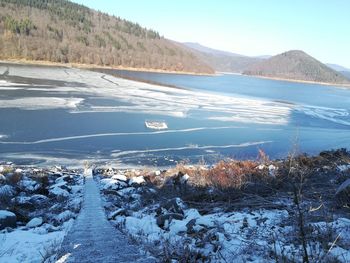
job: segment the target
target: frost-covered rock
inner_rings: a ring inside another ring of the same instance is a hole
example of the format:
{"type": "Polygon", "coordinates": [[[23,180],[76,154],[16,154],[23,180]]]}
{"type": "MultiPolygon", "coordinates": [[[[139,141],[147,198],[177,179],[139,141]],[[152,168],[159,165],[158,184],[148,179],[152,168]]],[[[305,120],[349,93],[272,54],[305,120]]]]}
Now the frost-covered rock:
{"type": "Polygon", "coordinates": [[[67,197],[69,196],[69,192],[68,191],[63,189],[59,187],[54,187],[54,188],[49,190],[49,193],[52,195],[59,197],[67,197]]]}
{"type": "Polygon", "coordinates": [[[132,185],[141,185],[146,183],[146,182],[143,176],[136,176],[138,177],[133,177],[129,180],[129,184],[132,185]]]}
{"type": "Polygon", "coordinates": [[[123,188],[127,186],[128,185],[124,182],[118,180],[107,178],[105,178],[100,181],[102,188],[102,189],[107,190],[118,190],[123,188]]]}
{"type": "Polygon", "coordinates": [[[127,177],[124,175],[119,173],[114,175],[113,174],[112,179],[121,181],[126,182],[127,181],[127,177]]]}
{"type": "MultiPolygon", "coordinates": [[[[63,180],[59,180],[57,183],[57,179],[55,182],[56,183],[51,186],[50,187],[50,188],[61,187],[65,187],[67,184],[67,182],[63,180]]],[[[59,179],[61,179],[60,177],[59,179]]]]}
{"type": "Polygon", "coordinates": [[[180,179],[180,183],[183,184],[187,183],[187,182],[189,179],[190,178],[188,174],[183,175],[180,179]]]}
{"type": "Polygon", "coordinates": [[[119,208],[121,209],[117,209],[117,210],[110,213],[109,212],[108,219],[113,219],[113,220],[118,216],[129,216],[131,213],[125,209],[123,208],[119,208]]]}
{"type": "Polygon", "coordinates": [[[75,214],[72,212],[68,210],[65,211],[59,214],[56,218],[57,221],[62,222],[68,221],[70,219],[75,217],[75,214]]]}
{"type": "Polygon", "coordinates": [[[19,183],[18,185],[22,191],[33,192],[37,190],[41,187],[41,185],[35,181],[27,177],[24,177],[19,183]]]}
{"type": "Polygon", "coordinates": [[[0,183],[6,182],[6,177],[2,174],[0,172],[0,183]]]}
{"type": "Polygon", "coordinates": [[[181,220],[185,217],[181,214],[173,213],[168,213],[170,214],[161,215],[156,218],[157,225],[161,228],[167,228],[167,227],[171,222],[173,219],[177,220],[181,220]]]}
{"type": "Polygon", "coordinates": [[[340,185],[337,190],[335,195],[336,195],[337,198],[341,205],[350,204],[350,179],[348,179],[340,185]]]}
{"type": "Polygon", "coordinates": [[[36,205],[40,205],[40,206],[47,203],[49,200],[49,198],[43,195],[37,194],[31,196],[29,201],[32,203],[36,205]]]}
{"type": "Polygon", "coordinates": [[[32,228],[37,227],[43,224],[43,220],[42,217],[37,217],[32,219],[26,224],[27,229],[28,228],[32,228]]]}
{"type": "Polygon", "coordinates": [[[120,190],[118,190],[118,194],[122,196],[132,195],[134,192],[135,194],[136,188],[132,187],[128,187],[120,190]]]}
{"type": "Polygon", "coordinates": [[[4,198],[5,197],[10,197],[14,196],[16,192],[15,188],[9,185],[2,185],[4,186],[0,186],[0,197],[4,198]]]}
{"type": "Polygon", "coordinates": [[[15,171],[15,173],[20,174],[24,173],[22,172],[24,171],[20,168],[17,168],[15,171]]]}
{"type": "Polygon", "coordinates": [[[340,172],[342,172],[346,171],[350,169],[350,164],[346,165],[340,165],[337,167],[340,172]]]}
{"type": "Polygon", "coordinates": [[[173,213],[178,214],[184,214],[184,210],[185,206],[183,202],[180,198],[174,198],[160,204],[157,210],[157,213],[158,215],[163,214],[173,213]]]}
{"type": "Polygon", "coordinates": [[[0,210],[0,230],[1,230],[7,227],[11,227],[12,228],[16,227],[16,215],[12,212],[5,210],[0,210]]]}
{"type": "Polygon", "coordinates": [[[271,177],[275,177],[276,175],[276,170],[277,170],[276,166],[275,166],[271,164],[271,165],[268,166],[269,174],[271,177]]]}
{"type": "Polygon", "coordinates": [[[83,186],[79,185],[73,185],[72,187],[71,185],[71,190],[73,194],[81,193],[83,189],[83,186]]]}

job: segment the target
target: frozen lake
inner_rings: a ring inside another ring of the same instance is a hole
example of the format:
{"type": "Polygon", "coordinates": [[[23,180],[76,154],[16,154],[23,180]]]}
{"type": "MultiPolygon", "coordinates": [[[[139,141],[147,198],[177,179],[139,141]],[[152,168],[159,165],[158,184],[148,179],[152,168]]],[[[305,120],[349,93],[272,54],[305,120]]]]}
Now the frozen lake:
{"type": "Polygon", "coordinates": [[[258,149],[262,149],[272,158],[284,157],[297,145],[299,150],[310,154],[329,149],[350,146],[350,90],[326,86],[260,79],[238,75],[198,76],[138,72],[110,71],[103,73],[60,67],[24,66],[4,63],[0,65],[0,161],[13,161],[24,164],[64,164],[72,166],[80,166],[85,159],[122,166],[151,165],[170,166],[181,160],[197,163],[200,159],[210,163],[226,157],[243,158],[257,158],[258,149]],[[145,120],[161,120],[167,123],[169,130],[154,131],[145,127],[145,120]],[[111,75],[110,73],[176,86],[181,88],[165,87],[122,79],[111,75]]]}

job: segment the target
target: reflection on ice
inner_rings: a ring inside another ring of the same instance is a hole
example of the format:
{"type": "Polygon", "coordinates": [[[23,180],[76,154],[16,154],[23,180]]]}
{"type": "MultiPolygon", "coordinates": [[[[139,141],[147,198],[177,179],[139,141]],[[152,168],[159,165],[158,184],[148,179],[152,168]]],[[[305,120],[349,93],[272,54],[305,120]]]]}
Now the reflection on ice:
{"type": "Polygon", "coordinates": [[[204,145],[206,146],[191,145],[180,147],[167,148],[153,149],[142,150],[118,151],[111,154],[111,157],[120,157],[132,154],[132,155],[139,154],[149,153],[162,152],[176,151],[191,150],[206,150],[219,149],[236,148],[240,148],[244,147],[255,146],[270,143],[272,143],[272,141],[259,141],[257,142],[248,142],[239,144],[223,145],[204,145]]]}
{"type": "MultiPolygon", "coordinates": [[[[63,87],[47,87],[47,92],[61,93],[66,96],[67,91],[76,96],[89,96],[113,99],[122,102],[130,104],[129,106],[88,106],[83,109],[76,109],[76,106],[83,100],[80,98],[58,98],[54,97],[36,98],[21,98],[7,101],[1,101],[1,107],[14,107],[26,109],[30,109],[67,108],[74,109],[73,113],[96,112],[126,112],[165,115],[184,118],[194,112],[200,112],[213,113],[211,118],[221,121],[229,121],[249,123],[258,123],[284,125],[288,123],[288,117],[294,106],[291,105],[259,99],[227,96],[203,92],[172,88],[137,82],[118,78],[100,73],[70,68],[40,68],[40,71],[32,67],[10,67],[9,74],[13,76],[20,76],[30,78],[43,78],[43,76],[50,76],[51,80],[85,84],[78,87],[67,85],[63,87]]],[[[45,90],[45,87],[40,87],[41,92],[45,90]]]]}

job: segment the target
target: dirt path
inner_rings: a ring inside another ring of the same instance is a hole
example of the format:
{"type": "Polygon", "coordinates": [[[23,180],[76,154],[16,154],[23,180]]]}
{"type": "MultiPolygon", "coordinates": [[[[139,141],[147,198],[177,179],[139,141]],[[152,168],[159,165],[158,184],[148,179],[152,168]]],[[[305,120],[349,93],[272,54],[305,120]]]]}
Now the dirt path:
{"type": "Polygon", "coordinates": [[[107,221],[101,200],[99,190],[96,183],[93,179],[91,169],[87,169],[85,172],[86,181],[85,182],[84,199],[81,211],[74,224],[71,230],[65,238],[57,262],[102,262],[106,263],[111,262],[155,262],[155,260],[141,254],[138,247],[130,243],[126,237],[116,229],[107,221]]]}

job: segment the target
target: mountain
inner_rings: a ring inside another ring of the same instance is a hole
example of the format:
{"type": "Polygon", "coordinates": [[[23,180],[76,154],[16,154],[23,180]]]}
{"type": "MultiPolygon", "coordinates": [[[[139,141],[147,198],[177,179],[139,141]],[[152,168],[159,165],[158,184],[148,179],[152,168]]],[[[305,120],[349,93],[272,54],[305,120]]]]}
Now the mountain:
{"type": "Polygon", "coordinates": [[[350,80],[350,71],[340,71],[340,73],[344,76],[349,80],[350,80]]]}
{"type": "Polygon", "coordinates": [[[220,72],[224,72],[241,73],[247,69],[251,66],[255,64],[263,61],[265,56],[261,57],[250,57],[238,54],[225,51],[218,50],[203,46],[197,43],[186,42],[182,44],[184,44],[193,52],[205,63],[212,67],[215,71],[220,72]]]}
{"type": "Polygon", "coordinates": [[[347,78],[349,81],[350,79],[350,69],[347,68],[340,65],[334,64],[327,63],[329,64],[325,64],[329,67],[336,71],[337,71],[347,78]]]}
{"type": "Polygon", "coordinates": [[[214,73],[213,69],[200,60],[185,46],[162,37],[156,31],[144,28],[137,24],[115,16],[111,16],[65,0],[0,0],[0,59],[16,59],[39,60],[66,63],[94,64],[104,66],[117,66],[137,68],[204,73],[214,73]]]}
{"type": "Polygon", "coordinates": [[[335,84],[350,84],[350,81],[338,72],[328,67],[319,61],[302,51],[298,50],[293,50],[274,56],[262,62],[252,66],[245,71],[244,74],[274,78],[279,78],[293,80],[308,81],[335,84]]]}
{"type": "Polygon", "coordinates": [[[198,43],[188,42],[186,42],[182,43],[188,47],[203,53],[207,53],[215,55],[219,55],[234,56],[242,56],[242,55],[226,51],[219,50],[207,47],[202,45],[198,43]]]}
{"type": "Polygon", "coordinates": [[[340,65],[328,63],[326,65],[336,71],[343,72],[347,71],[350,72],[350,69],[344,67],[340,65]]]}

